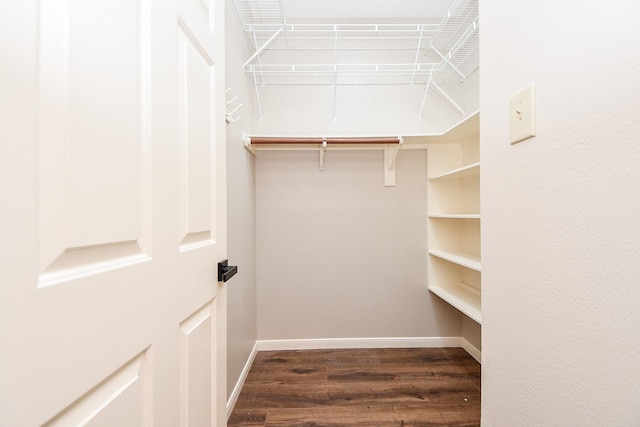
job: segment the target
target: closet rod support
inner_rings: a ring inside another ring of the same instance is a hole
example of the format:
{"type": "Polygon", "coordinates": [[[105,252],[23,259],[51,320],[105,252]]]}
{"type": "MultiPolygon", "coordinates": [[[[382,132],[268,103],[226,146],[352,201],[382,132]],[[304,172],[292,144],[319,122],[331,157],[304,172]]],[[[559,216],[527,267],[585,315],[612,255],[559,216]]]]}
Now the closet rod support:
{"type": "Polygon", "coordinates": [[[403,138],[399,136],[397,144],[388,144],[384,149],[384,165],[385,187],[395,186],[396,159],[400,148],[403,143],[403,138]]]}
{"type": "Polygon", "coordinates": [[[254,157],[257,156],[257,152],[255,148],[255,147],[252,146],[251,142],[251,138],[247,136],[244,136],[243,140],[245,149],[251,153],[254,157]]]}
{"type": "Polygon", "coordinates": [[[323,138],[322,143],[322,145],[320,147],[320,163],[319,167],[320,171],[324,171],[324,158],[327,147],[327,143],[326,138],[323,138]]]}

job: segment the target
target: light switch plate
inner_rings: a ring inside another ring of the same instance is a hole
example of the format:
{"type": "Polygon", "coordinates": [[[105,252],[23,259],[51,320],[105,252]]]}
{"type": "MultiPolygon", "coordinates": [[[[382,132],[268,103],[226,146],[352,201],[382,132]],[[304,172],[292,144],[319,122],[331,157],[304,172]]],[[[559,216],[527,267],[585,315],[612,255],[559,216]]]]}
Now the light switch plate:
{"type": "Polygon", "coordinates": [[[534,83],[520,92],[512,96],[510,102],[510,137],[511,145],[523,141],[536,135],[535,119],[535,85],[534,83]]]}

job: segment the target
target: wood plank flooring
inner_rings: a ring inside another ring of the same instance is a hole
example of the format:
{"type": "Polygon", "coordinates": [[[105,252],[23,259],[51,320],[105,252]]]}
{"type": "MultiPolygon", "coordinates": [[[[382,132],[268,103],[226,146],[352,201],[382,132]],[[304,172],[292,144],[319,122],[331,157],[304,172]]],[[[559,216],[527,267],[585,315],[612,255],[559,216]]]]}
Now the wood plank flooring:
{"type": "Polygon", "coordinates": [[[461,348],[422,348],[418,349],[372,349],[314,350],[258,352],[228,423],[228,427],[249,426],[273,427],[304,426],[358,427],[415,426],[480,426],[480,364],[461,348]]]}

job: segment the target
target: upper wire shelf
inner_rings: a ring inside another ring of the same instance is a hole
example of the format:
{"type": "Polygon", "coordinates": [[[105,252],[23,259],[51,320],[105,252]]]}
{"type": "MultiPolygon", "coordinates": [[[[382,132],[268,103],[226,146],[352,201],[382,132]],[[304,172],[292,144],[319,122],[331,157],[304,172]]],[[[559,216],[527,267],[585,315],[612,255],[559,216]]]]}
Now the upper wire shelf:
{"type": "Polygon", "coordinates": [[[478,0],[454,0],[449,10],[438,23],[411,22],[394,20],[378,23],[287,23],[279,0],[233,0],[245,32],[255,51],[244,63],[245,71],[253,78],[259,118],[262,118],[258,87],[270,85],[328,85],[334,87],[334,120],[336,91],[336,86],[359,85],[404,85],[421,86],[425,88],[418,118],[422,117],[427,95],[433,87],[464,116],[464,111],[440,84],[463,82],[479,67],[479,29],[478,0]]]}
{"type": "Polygon", "coordinates": [[[281,28],[284,28],[282,36],[271,43],[268,50],[304,50],[308,51],[325,50],[407,50],[416,51],[416,41],[421,38],[428,39],[434,37],[437,32],[439,26],[434,24],[298,24],[272,25],[260,25],[250,24],[245,26],[245,30],[257,46],[263,46],[273,34],[281,28]]]}
{"type": "Polygon", "coordinates": [[[479,35],[478,0],[455,0],[450,9],[439,23],[416,23],[344,24],[309,23],[295,24],[287,23],[279,0],[233,0],[244,29],[254,48],[255,53],[245,64],[245,70],[261,85],[306,84],[347,85],[393,84],[428,85],[432,82],[460,82],[469,77],[479,66],[479,35]],[[287,61],[299,52],[318,52],[318,63],[308,57],[295,62],[303,65],[260,57],[266,52],[290,51],[287,61]],[[349,62],[349,54],[340,54],[346,51],[353,51],[361,55],[368,52],[375,53],[374,60],[356,65],[349,62]],[[380,61],[381,54],[390,54],[391,63],[380,61]],[[333,51],[333,57],[326,58],[333,51]]]}

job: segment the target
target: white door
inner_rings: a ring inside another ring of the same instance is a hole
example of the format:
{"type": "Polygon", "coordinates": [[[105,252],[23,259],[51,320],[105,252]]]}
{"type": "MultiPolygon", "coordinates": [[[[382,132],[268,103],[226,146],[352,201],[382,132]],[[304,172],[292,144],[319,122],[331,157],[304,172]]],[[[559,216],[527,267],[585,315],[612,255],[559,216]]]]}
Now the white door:
{"type": "Polygon", "coordinates": [[[224,0],[18,0],[0,4],[0,235],[0,427],[43,426],[222,426],[226,424],[226,286],[217,282],[217,262],[226,257],[224,89],[224,0]]]}

